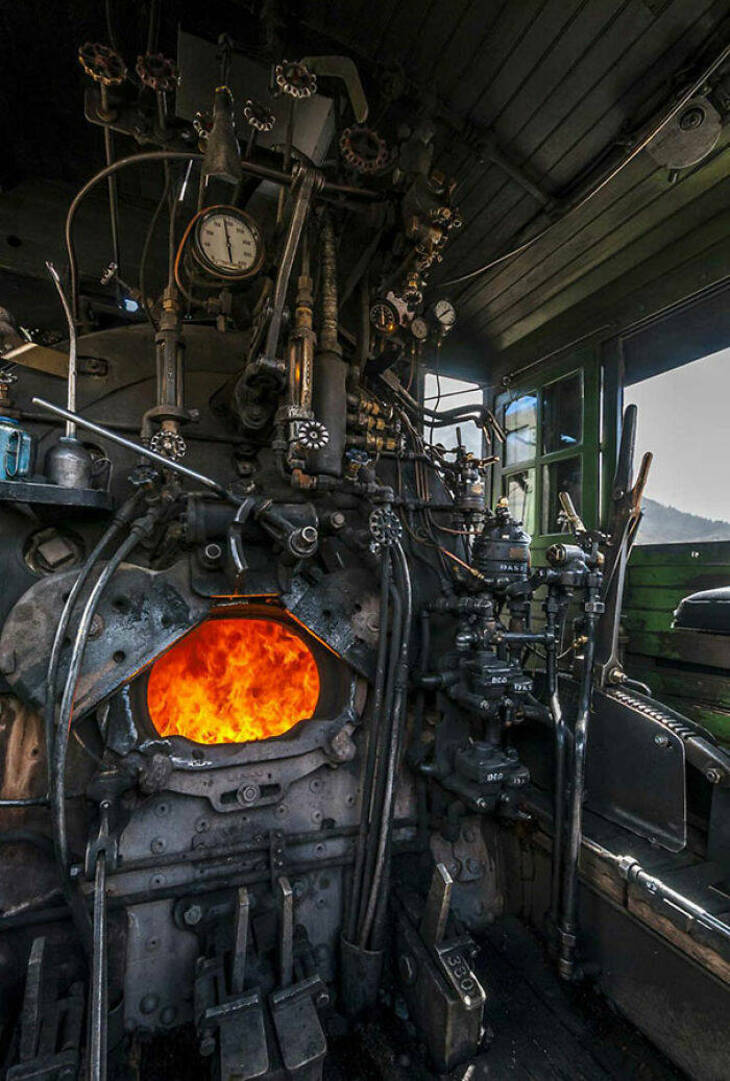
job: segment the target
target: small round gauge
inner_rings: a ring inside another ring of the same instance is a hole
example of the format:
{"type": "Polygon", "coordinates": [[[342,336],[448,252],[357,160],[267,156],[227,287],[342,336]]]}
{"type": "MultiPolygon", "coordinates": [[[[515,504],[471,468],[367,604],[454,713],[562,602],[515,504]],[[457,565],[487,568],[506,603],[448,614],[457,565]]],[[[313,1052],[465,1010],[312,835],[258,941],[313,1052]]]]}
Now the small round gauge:
{"type": "Polygon", "coordinates": [[[450,330],[454,325],[456,321],[456,311],[453,305],[449,300],[442,298],[434,303],[432,310],[433,315],[436,320],[444,330],[450,330]]]}
{"type": "Polygon", "coordinates": [[[396,310],[392,304],[385,300],[376,300],[371,307],[369,316],[371,324],[376,331],[382,334],[387,335],[393,334],[399,325],[399,319],[396,310]]]}
{"type": "Polygon", "coordinates": [[[216,276],[228,279],[245,279],[257,273],[263,263],[264,249],[261,233],[257,224],[250,215],[234,207],[214,206],[203,213],[197,222],[193,250],[195,257],[204,269],[216,276]]]}
{"type": "Polygon", "coordinates": [[[418,341],[423,341],[428,337],[429,329],[428,324],[424,318],[420,316],[415,316],[410,325],[411,332],[414,338],[418,341]]]}

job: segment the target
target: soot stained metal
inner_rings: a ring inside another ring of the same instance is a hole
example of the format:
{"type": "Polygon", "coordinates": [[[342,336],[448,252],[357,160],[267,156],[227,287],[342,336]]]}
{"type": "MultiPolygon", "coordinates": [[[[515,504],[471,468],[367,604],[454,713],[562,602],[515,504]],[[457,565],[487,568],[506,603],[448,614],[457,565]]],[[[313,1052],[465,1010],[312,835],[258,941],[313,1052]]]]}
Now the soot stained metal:
{"type": "MultiPolygon", "coordinates": [[[[194,121],[176,113],[177,65],[153,53],[130,65],[110,45],[82,44],[87,120],[103,129],[107,165],[75,197],[66,220],[70,298],[52,273],[70,323],[67,397],[58,383],[59,361],[29,364],[15,386],[10,436],[24,445],[24,465],[1,480],[0,533],[12,556],[3,566],[0,655],[14,763],[34,732],[36,753],[0,805],[6,844],[0,844],[0,926],[16,962],[0,964],[0,999],[17,1005],[8,1079],[78,1077],[82,1061],[91,1081],[138,1065],[140,1040],[152,1037],[211,1061],[213,1078],[318,1079],[350,1027],[396,1003],[387,1026],[404,1021],[421,1076],[473,1066],[485,1052],[485,993],[475,968],[475,934],[500,912],[495,832],[538,829],[529,769],[520,752],[520,731],[543,727],[553,744],[547,773],[553,825],[550,925],[559,971],[568,980],[583,974],[577,907],[591,709],[622,713],[626,733],[640,705],[610,690],[626,679],[616,653],[623,574],[640,515],[641,483],[631,488],[632,416],[628,415],[611,536],[585,527],[565,496],[563,525],[574,533],[533,566],[529,537],[502,499],[491,509],[491,468],[506,434],[486,404],[433,410],[422,404],[419,388],[458,318],[451,300],[433,295],[432,273],[462,221],[455,199],[458,179],[435,167],[432,125],[418,112],[407,123],[389,93],[370,111],[354,63],[343,57],[244,59],[223,34],[212,86],[199,97],[194,121]],[[99,312],[75,249],[75,223],[89,193],[106,180],[113,228],[116,326],[99,312]],[[116,181],[140,166],[159,168],[160,189],[136,287],[122,280],[116,181]],[[13,842],[27,847],[22,898],[6,861],[13,842]],[[468,453],[460,436],[465,424],[483,434],[483,456],[468,453]],[[58,418],[65,420],[75,456],[55,454],[58,418]],[[145,260],[158,245],[167,270],[153,283],[145,260]],[[136,141],[136,152],[115,159],[112,134],[136,141]],[[572,653],[573,679],[557,673],[564,652],[572,653]],[[456,447],[435,441],[458,425],[456,447]],[[243,70],[251,86],[227,86],[243,70]]],[[[656,801],[615,808],[611,780],[603,775],[601,812],[674,851],[685,842],[684,801],[670,798],[671,830],[655,831],[656,801]]],[[[666,744],[722,768],[721,752],[686,724],[666,744]]],[[[186,39],[185,93],[197,93],[212,50],[186,39]]],[[[642,734],[670,722],[643,711],[642,734]]],[[[675,785],[683,758],[661,772],[675,785]]]]}

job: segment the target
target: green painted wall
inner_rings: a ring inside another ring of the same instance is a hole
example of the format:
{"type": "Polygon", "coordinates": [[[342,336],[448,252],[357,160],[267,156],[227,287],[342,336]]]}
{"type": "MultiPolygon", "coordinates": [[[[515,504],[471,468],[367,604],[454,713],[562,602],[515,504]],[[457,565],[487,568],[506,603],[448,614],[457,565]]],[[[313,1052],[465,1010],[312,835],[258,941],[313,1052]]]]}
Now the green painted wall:
{"type": "Polygon", "coordinates": [[[626,666],[630,674],[648,683],[657,698],[704,725],[725,742],[730,744],[730,637],[671,629],[673,613],[682,598],[693,592],[730,584],[730,541],[716,543],[651,545],[635,547],[630,562],[622,622],[626,637],[625,650],[626,666]]]}

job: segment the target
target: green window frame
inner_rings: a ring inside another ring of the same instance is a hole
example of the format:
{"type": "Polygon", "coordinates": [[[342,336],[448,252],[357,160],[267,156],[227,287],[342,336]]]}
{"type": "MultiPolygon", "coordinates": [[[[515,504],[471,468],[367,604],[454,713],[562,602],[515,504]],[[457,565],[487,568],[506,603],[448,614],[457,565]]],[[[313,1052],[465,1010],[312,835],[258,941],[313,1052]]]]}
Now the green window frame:
{"type": "Polygon", "coordinates": [[[538,554],[563,535],[553,528],[558,488],[568,485],[566,478],[576,481],[576,471],[580,477],[578,488],[580,503],[579,512],[588,528],[596,528],[600,517],[601,486],[602,432],[601,414],[602,404],[601,367],[597,351],[587,350],[570,356],[559,366],[533,376],[511,384],[509,390],[497,394],[494,400],[495,413],[502,425],[510,423],[506,410],[509,404],[534,395],[535,402],[534,449],[520,459],[509,461],[509,441],[502,447],[499,466],[495,466],[493,496],[495,500],[509,493],[524,493],[524,474],[532,479],[534,503],[533,520],[524,523],[533,536],[533,548],[538,554]],[[563,393],[582,380],[581,402],[577,410],[574,397],[563,393]],[[579,438],[575,435],[578,422],[580,426],[579,438]]]}

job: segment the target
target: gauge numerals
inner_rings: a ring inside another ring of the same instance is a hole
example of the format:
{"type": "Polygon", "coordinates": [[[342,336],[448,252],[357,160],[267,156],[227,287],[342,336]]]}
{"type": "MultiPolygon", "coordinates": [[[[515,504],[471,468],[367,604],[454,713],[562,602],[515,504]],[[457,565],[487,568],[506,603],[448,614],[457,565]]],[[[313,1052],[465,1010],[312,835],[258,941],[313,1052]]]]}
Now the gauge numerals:
{"type": "Polygon", "coordinates": [[[232,207],[212,207],[201,215],[196,225],[192,250],[197,263],[212,276],[228,280],[241,280],[251,277],[260,270],[264,257],[264,246],[260,229],[252,217],[243,211],[232,207]]]}

